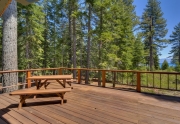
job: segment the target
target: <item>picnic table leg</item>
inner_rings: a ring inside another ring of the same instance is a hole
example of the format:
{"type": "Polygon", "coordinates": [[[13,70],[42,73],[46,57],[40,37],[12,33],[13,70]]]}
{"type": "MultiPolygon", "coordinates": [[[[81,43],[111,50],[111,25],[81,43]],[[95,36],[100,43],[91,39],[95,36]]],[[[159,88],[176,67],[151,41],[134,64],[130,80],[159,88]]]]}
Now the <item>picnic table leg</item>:
{"type": "Polygon", "coordinates": [[[18,109],[21,109],[23,105],[26,105],[25,99],[26,101],[27,96],[23,95],[20,95],[20,100],[19,104],[18,109]]]}
{"type": "Polygon", "coordinates": [[[57,93],[57,94],[61,99],[61,103],[62,105],[64,101],[64,97],[65,93],[57,93]]]}
{"type": "Polygon", "coordinates": [[[25,100],[31,96],[33,95],[20,95],[20,100],[19,104],[18,109],[21,109],[24,104],[25,106],[25,103],[26,105],[25,100]]]}
{"type": "Polygon", "coordinates": [[[63,83],[57,79],[56,80],[57,82],[65,88],[64,84],[64,80],[63,79],[63,83]]]}
{"type": "Polygon", "coordinates": [[[38,87],[38,83],[36,79],[35,81],[36,89],[38,87]]]}
{"type": "Polygon", "coordinates": [[[38,81],[37,90],[40,89],[41,80],[38,81]]]}
{"type": "Polygon", "coordinates": [[[41,83],[41,81],[40,79],[39,86],[39,90],[44,84],[44,88],[46,88],[46,84],[48,80],[46,79],[45,81],[41,83]]]}
{"type": "MultiPolygon", "coordinates": [[[[39,87],[41,80],[35,80],[36,86],[38,91],[39,87]]],[[[38,95],[34,95],[34,100],[37,96],[38,95]]]]}
{"type": "Polygon", "coordinates": [[[46,82],[46,84],[44,86],[45,90],[47,87],[50,83],[51,82],[46,82]]]}
{"type": "Polygon", "coordinates": [[[66,87],[66,79],[63,79],[63,83],[65,89],[66,87]]]}
{"type": "Polygon", "coordinates": [[[20,100],[18,108],[19,109],[23,108],[22,107],[22,105],[25,105],[25,98],[26,100],[25,96],[21,95],[20,96],[20,100]]]}

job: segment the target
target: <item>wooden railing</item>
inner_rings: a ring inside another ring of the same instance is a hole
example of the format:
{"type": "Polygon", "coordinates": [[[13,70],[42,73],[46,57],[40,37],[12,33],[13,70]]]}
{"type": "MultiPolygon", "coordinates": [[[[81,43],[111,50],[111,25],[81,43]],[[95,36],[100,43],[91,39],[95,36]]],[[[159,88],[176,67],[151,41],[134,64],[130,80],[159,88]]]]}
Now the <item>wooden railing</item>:
{"type": "MultiPolygon", "coordinates": [[[[0,71],[0,75],[2,75],[6,73],[25,73],[17,76],[19,76],[23,77],[25,79],[28,77],[35,75],[46,75],[67,74],[74,74],[71,72],[76,71],[76,77],[77,83],[82,84],[86,84],[91,85],[92,82],[96,82],[97,87],[98,86],[115,88],[119,86],[124,85],[135,87],[135,88],[137,92],[141,92],[141,87],[148,88],[152,88],[170,90],[180,91],[180,73],[176,72],[152,72],[144,71],[124,70],[112,70],[96,69],[76,68],[66,68],[63,67],[59,68],[48,68],[36,69],[8,71],[0,71]],[[86,81],[85,83],[86,74],[87,70],[88,71],[90,76],[87,83],[86,81]]],[[[26,85],[27,89],[31,87],[33,82],[30,80],[26,80],[17,85],[26,85]]],[[[4,88],[9,87],[11,86],[8,86],[4,87],[0,87],[1,89],[4,88]]]]}

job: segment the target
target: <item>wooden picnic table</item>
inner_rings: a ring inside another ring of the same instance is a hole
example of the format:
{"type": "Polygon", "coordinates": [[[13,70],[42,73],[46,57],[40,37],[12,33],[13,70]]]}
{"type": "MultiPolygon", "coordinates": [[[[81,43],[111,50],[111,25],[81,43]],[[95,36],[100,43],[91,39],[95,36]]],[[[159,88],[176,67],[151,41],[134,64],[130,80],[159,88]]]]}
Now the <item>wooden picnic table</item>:
{"type": "Polygon", "coordinates": [[[46,87],[52,82],[46,82],[49,80],[55,80],[61,85],[65,88],[66,88],[66,83],[70,83],[69,84],[71,87],[71,82],[66,81],[69,80],[73,79],[72,75],[44,75],[42,76],[36,76],[28,77],[27,80],[34,80],[36,84],[38,90],[39,89],[40,89],[43,85],[46,90],[46,87]]]}

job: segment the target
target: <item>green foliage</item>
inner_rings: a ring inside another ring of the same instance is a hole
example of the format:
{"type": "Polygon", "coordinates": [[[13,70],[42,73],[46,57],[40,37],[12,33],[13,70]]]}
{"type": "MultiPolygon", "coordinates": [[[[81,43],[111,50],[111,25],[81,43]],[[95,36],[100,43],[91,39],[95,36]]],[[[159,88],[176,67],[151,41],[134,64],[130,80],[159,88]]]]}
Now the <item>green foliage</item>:
{"type": "Polygon", "coordinates": [[[44,15],[41,7],[35,4],[31,4],[27,6],[23,6],[19,4],[18,5],[18,57],[19,69],[36,68],[38,68],[42,67],[43,54],[43,50],[41,46],[44,39],[43,35],[42,34],[44,30],[44,15]]]}
{"type": "Polygon", "coordinates": [[[154,67],[157,71],[160,67],[159,66],[159,58],[157,52],[155,52],[153,57],[154,59],[154,67]]]}
{"type": "Polygon", "coordinates": [[[176,64],[175,68],[174,68],[176,72],[180,72],[180,64],[176,64]]]}
{"type": "Polygon", "coordinates": [[[133,56],[132,63],[133,61],[132,69],[140,70],[144,69],[145,61],[145,56],[144,45],[141,41],[141,36],[142,35],[138,34],[135,40],[134,46],[133,49],[133,56]]]}
{"type": "Polygon", "coordinates": [[[171,40],[170,38],[170,42],[172,45],[171,49],[170,54],[173,54],[173,63],[177,63],[180,64],[180,23],[178,23],[174,28],[174,30],[170,36],[171,40]]]}
{"type": "Polygon", "coordinates": [[[127,70],[129,69],[144,70],[145,60],[149,54],[149,36],[153,36],[153,56],[155,61],[154,64],[156,69],[158,69],[158,51],[167,30],[165,28],[165,21],[162,17],[162,13],[157,0],[152,1],[148,0],[148,5],[144,12],[141,26],[143,33],[135,35],[134,32],[139,22],[135,12],[135,7],[133,4],[133,0],[81,0],[83,1],[75,0],[45,0],[38,3],[25,6],[18,4],[18,57],[19,69],[47,67],[73,67],[72,63],[76,62],[78,67],[87,67],[87,61],[89,61],[89,67],[93,68],[114,69],[122,69],[127,70]],[[150,24],[149,15],[152,15],[154,24],[150,32],[148,26],[150,24]],[[76,41],[75,45],[76,49],[74,51],[73,42],[76,41]],[[76,55],[76,60],[73,60],[73,54],[76,55]],[[89,10],[91,10],[91,14],[89,14],[89,10]],[[90,19],[90,23],[88,23],[89,17],[90,19]],[[153,11],[150,11],[153,7],[153,11]]]}
{"type": "Polygon", "coordinates": [[[167,61],[168,60],[164,60],[164,62],[162,64],[161,69],[164,70],[168,69],[169,65],[167,61]]]}
{"type": "MultiPolygon", "coordinates": [[[[153,58],[158,56],[152,56],[155,55],[153,54],[158,55],[159,50],[165,47],[164,43],[167,43],[167,40],[165,39],[164,38],[167,33],[166,25],[166,21],[163,17],[163,12],[161,11],[160,2],[157,0],[148,0],[148,2],[146,6],[145,10],[142,16],[141,24],[140,25],[142,32],[144,38],[145,50],[149,50],[150,57],[146,60],[151,62],[146,62],[148,63],[152,62],[152,64],[156,66],[154,67],[157,68],[157,62],[154,61],[154,63],[153,62],[153,58]]],[[[157,58],[156,60],[158,60],[157,58]]]]}
{"type": "MultiPolygon", "coordinates": [[[[100,46],[98,50],[99,52],[99,56],[100,58],[99,63],[108,63],[107,61],[109,57],[109,53],[114,54],[111,50],[110,46],[115,44],[118,48],[118,52],[117,50],[116,55],[117,59],[121,60],[121,64],[117,67],[120,69],[130,69],[132,66],[132,57],[133,59],[132,53],[133,45],[134,43],[132,39],[134,39],[133,29],[136,22],[132,21],[136,16],[134,13],[134,7],[133,5],[129,3],[130,4],[125,3],[125,1],[121,0],[118,1],[114,0],[107,0],[101,1],[99,0],[95,2],[94,6],[96,11],[95,14],[96,14],[98,18],[96,23],[97,25],[94,31],[97,36],[97,43],[100,46]]],[[[105,67],[108,68],[110,67],[105,67]]]]}

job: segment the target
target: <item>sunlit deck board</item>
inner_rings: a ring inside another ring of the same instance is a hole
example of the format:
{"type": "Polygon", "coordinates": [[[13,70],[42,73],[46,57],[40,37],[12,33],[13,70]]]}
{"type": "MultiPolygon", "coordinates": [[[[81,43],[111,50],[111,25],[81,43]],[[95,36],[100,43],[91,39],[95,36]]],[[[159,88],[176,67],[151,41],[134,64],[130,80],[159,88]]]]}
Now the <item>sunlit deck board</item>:
{"type": "MultiPolygon", "coordinates": [[[[65,99],[67,99],[67,103],[60,105],[59,97],[51,97],[32,99],[27,99],[27,106],[20,110],[17,109],[18,104],[19,100],[18,96],[10,96],[7,94],[0,94],[0,122],[7,122],[12,123],[13,121],[17,123],[59,123],[57,124],[64,123],[75,124],[80,123],[84,124],[97,123],[114,123],[131,124],[135,123],[144,124],[150,123],[155,124],[178,124],[180,121],[180,98],[176,97],[171,97],[154,95],[150,95],[141,93],[126,91],[97,87],[73,84],[74,89],[70,92],[65,95],[65,99]]],[[[56,88],[60,85],[52,83],[48,88],[56,88]]]]}

